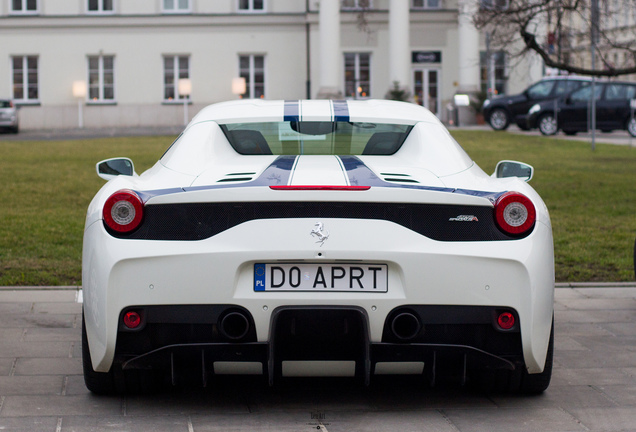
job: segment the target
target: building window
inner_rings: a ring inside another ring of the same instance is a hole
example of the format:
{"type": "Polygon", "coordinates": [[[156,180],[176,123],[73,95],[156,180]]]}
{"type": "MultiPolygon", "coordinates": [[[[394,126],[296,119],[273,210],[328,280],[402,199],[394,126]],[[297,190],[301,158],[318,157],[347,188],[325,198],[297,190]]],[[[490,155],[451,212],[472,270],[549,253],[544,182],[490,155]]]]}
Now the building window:
{"type": "Polygon", "coordinates": [[[13,93],[12,98],[17,101],[25,103],[32,102],[37,102],[39,99],[39,91],[38,84],[39,80],[38,73],[38,56],[14,56],[12,59],[12,89],[13,93]]]}
{"type": "Polygon", "coordinates": [[[38,0],[11,0],[11,13],[20,14],[36,14],[38,11],[38,0]]]}
{"type": "Polygon", "coordinates": [[[265,98],[265,87],[264,78],[265,72],[263,55],[241,55],[239,58],[239,76],[245,79],[246,83],[246,92],[240,96],[242,98],[265,98]]]}
{"type": "Polygon", "coordinates": [[[342,9],[371,9],[372,7],[372,0],[341,0],[341,5],[342,9]]]}
{"type": "Polygon", "coordinates": [[[346,97],[355,99],[362,98],[367,98],[371,97],[370,88],[370,53],[345,53],[345,93],[346,97]]]}
{"type": "Polygon", "coordinates": [[[481,91],[489,96],[492,96],[500,94],[505,94],[506,90],[506,84],[507,80],[506,73],[506,68],[505,53],[501,51],[491,53],[493,60],[489,64],[486,51],[482,51],[480,54],[480,71],[481,91]],[[489,72],[490,68],[494,68],[494,91],[490,87],[491,84],[489,76],[489,72]]]}
{"type": "Polygon", "coordinates": [[[113,13],[113,0],[87,0],[87,13],[113,13]]]}
{"type": "Polygon", "coordinates": [[[88,56],[88,96],[89,102],[114,102],[114,56],[88,56]]]}
{"type": "Polygon", "coordinates": [[[190,79],[189,68],[189,56],[185,55],[176,55],[172,56],[164,56],[164,101],[168,102],[181,100],[189,98],[189,95],[182,96],[178,94],[178,79],[190,79]]]}
{"type": "Polygon", "coordinates": [[[187,13],[191,12],[190,0],[162,0],[163,10],[164,13],[187,13]]]}
{"type": "Polygon", "coordinates": [[[412,6],[411,4],[412,9],[440,9],[441,7],[441,0],[412,0],[412,6]]]}
{"type": "Polygon", "coordinates": [[[239,12],[265,12],[265,0],[238,0],[238,8],[239,12]]]}
{"type": "Polygon", "coordinates": [[[346,10],[351,9],[371,9],[372,7],[372,0],[341,0],[341,8],[346,10]]]}

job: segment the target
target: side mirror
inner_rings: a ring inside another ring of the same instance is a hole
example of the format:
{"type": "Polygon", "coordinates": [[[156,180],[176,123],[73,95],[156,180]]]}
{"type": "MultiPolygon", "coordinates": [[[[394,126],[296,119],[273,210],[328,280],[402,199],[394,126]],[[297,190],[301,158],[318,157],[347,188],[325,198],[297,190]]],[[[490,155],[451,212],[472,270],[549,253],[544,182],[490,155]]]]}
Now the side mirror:
{"type": "Polygon", "coordinates": [[[134,170],[134,165],[131,159],[127,158],[112,158],[97,162],[96,167],[97,175],[101,178],[108,181],[120,175],[132,176],[136,174],[134,170]]]}
{"type": "Polygon", "coordinates": [[[532,179],[534,172],[534,168],[530,165],[521,162],[505,160],[498,163],[492,176],[498,178],[517,177],[527,182],[528,182],[532,179]]]}

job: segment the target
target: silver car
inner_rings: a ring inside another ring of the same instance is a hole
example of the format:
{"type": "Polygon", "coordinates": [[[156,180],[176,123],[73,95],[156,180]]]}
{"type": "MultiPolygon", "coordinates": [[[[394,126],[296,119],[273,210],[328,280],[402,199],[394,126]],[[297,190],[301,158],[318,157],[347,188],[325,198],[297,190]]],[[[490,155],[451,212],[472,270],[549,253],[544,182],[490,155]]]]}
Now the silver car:
{"type": "Polygon", "coordinates": [[[0,129],[6,129],[13,133],[17,133],[19,129],[18,124],[18,114],[16,109],[11,100],[5,99],[0,99],[0,129]]]}

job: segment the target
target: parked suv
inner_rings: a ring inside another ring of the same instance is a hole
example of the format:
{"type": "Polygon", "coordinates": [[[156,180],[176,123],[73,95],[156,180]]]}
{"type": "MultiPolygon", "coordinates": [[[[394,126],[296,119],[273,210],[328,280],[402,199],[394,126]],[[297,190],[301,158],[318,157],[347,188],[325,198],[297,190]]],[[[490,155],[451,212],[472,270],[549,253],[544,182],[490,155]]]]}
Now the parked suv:
{"type": "MultiPolygon", "coordinates": [[[[589,113],[592,90],[591,83],[586,83],[583,87],[554,101],[544,101],[532,106],[528,113],[528,127],[538,127],[543,135],[555,135],[560,128],[565,134],[573,135],[580,131],[587,131],[589,127],[589,113]]],[[[636,136],[636,121],[633,117],[630,101],[636,98],[636,83],[620,82],[597,82],[594,87],[594,97],[596,101],[596,128],[604,132],[610,132],[614,130],[627,130],[631,136],[636,136]]]]}
{"type": "Polygon", "coordinates": [[[521,93],[517,95],[505,96],[501,96],[485,101],[482,109],[485,119],[491,126],[494,130],[505,130],[514,121],[522,130],[528,130],[527,115],[529,109],[538,102],[547,100],[551,100],[577,89],[584,83],[590,82],[589,78],[577,77],[551,77],[545,78],[529,87],[521,93]]]}
{"type": "Polygon", "coordinates": [[[4,99],[0,99],[0,130],[5,128],[14,133],[18,133],[18,116],[17,111],[13,104],[11,100],[4,99]]]}

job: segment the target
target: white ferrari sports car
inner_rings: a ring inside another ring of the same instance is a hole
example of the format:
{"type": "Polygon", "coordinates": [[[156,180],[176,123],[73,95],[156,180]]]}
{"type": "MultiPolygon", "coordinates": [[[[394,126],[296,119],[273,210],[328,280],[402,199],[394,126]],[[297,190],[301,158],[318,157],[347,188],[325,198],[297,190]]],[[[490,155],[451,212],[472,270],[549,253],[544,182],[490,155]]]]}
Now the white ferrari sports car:
{"type": "Polygon", "coordinates": [[[138,176],[130,159],[116,158],[97,163],[97,174],[108,181],[92,200],[87,212],[83,251],[83,365],[86,386],[94,393],[135,392],[162,380],[168,383],[202,383],[219,374],[261,374],[271,385],[284,376],[353,376],[368,384],[376,374],[419,374],[431,383],[440,379],[496,385],[499,390],[538,394],[548,387],[552,370],[554,273],[552,229],[546,205],[529,184],[534,168],[516,161],[500,161],[491,177],[475,164],[432,113],[416,104],[388,101],[288,101],[242,100],[211,105],[200,112],[153,167],[138,176]]]}

